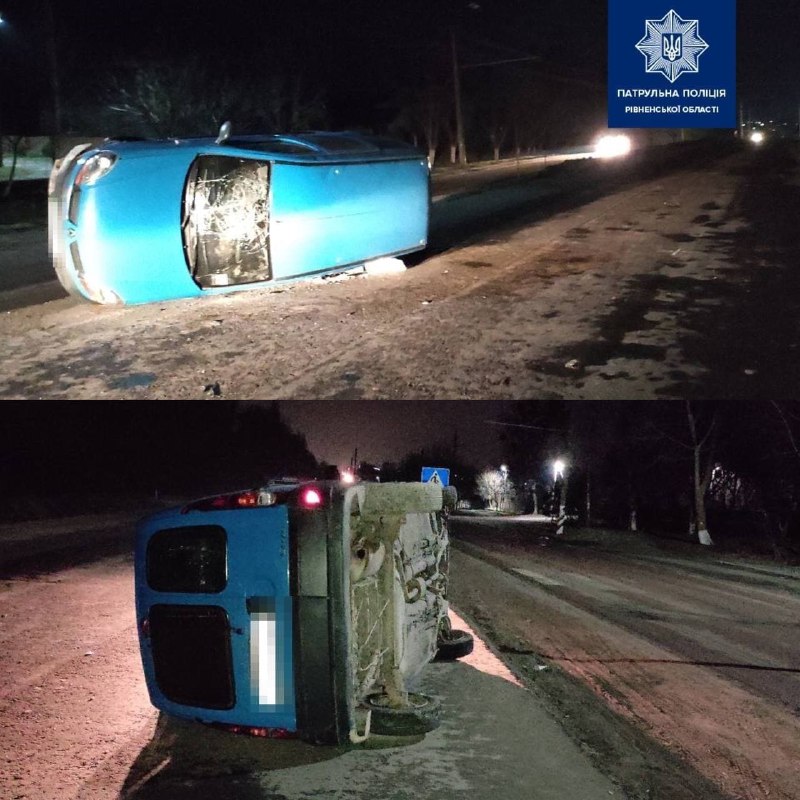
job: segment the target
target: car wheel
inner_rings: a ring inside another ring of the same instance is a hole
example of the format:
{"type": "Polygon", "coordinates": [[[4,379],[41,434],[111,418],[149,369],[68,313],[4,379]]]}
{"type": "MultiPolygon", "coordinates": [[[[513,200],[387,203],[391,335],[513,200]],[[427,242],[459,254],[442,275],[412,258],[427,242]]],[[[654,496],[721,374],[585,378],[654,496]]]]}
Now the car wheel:
{"type": "Polygon", "coordinates": [[[461,630],[453,629],[446,633],[442,632],[437,641],[437,652],[434,658],[435,661],[452,661],[470,654],[473,650],[474,644],[474,640],[471,634],[461,630]]]}
{"type": "Polygon", "coordinates": [[[389,696],[381,693],[369,694],[364,700],[364,704],[371,712],[370,730],[376,734],[396,736],[410,736],[422,734],[435,729],[439,724],[440,703],[437,699],[423,694],[415,693],[408,693],[408,705],[400,708],[391,707],[389,696]]]}

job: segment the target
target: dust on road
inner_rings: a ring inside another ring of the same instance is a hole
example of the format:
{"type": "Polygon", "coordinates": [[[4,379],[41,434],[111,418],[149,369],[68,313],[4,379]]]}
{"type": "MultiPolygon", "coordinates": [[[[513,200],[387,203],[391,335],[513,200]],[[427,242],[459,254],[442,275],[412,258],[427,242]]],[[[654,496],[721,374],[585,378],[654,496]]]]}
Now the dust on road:
{"type": "Polygon", "coordinates": [[[456,223],[427,257],[404,274],[319,281],[211,298],[124,308],[95,307],[64,300],[13,310],[0,317],[4,356],[0,371],[0,397],[129,398],[456,398],[495,397],[644,398],[717,394],[777,396],[800,388],[800,359],[790,358],[800,343],[795,327],[773,311],[800,296],[795,264],[800,254],[797,232],[785,221],[799,205],[796,160],[788,151],[781,156],[742,153],[699,167],[695,165],[645,182],[624,182],[604,164],[575,162],[558,167],[561,192],[532,199],[526,215],[492,206],[496,219],[480,220],[481,209],[491,207],[492,193],[461,198],[458,214],[471,221],[472,239],[456,223]],[[785,222],[762,225],[762,220],[780,216],[785,222]]]}
{"type": "Polygon", "coordinates": [[[149,704],[138,654],[130,556],[118,556],[85,566],[44,574],[3,579],[0,583],[0,666],[5,682],[0,700],[0,796],[14,800],[151,800],[167,797],[177,800],[297,799],[334,793],[353,798],[421,796],[447,798],[488,794],[502,775],[505,797],[528,798],[533,783],[540,798],[578,797],[595,800],[617,795],[617,785],[604,775],[492,653],[480,645],[464,662],[434,664],[427,672],[420,688],[441,698],[444,711],[440,727],[423,737],[371,737],[362,748],[320,747],[297,740],[274,740],[243,736],[161,715],[149,704]],[[531,746],[542,740],[548,745],[531,755],[531,746]]]}
{"type": "MultiPolygon", "coordinates": [[[[763,588],[760,578],[751,584],[704,577],[685,566],[624,560],[580,547],[580,532],[572,533],[578,544],[539,543],[537,533],[472,531],[466,526],[457,535],[457,541],[468,540],[472,545],[453,554],[453,567],[462,578],[452,593],[454,602],[485,626],[515,667],[529,670],[532,659],[574,679],[604,701],[613,715],[630,720],[643,732],[689,763],[723,792],[734,798],[797,800],[800,783],[800,723],[796,708],[798,677],[786,638],[796,626],[798,597],[780,588],[763,588]],[[793,690],[774,684],[781,675],[793,684],[793,690]],[[687,650],[687,641],[698,641],[687,650]]],[[[542,673],[542,691],[595,747],[608,748],[608,761],[616,761],[624,784],[645,787],[649,773],[633,758],[619,758],[614,745],[616,727],[604,718],[594,720],[592,707],[548,673],[542,673]]],[[[681,789],[677,770],[674,795],[681,789]]]]}

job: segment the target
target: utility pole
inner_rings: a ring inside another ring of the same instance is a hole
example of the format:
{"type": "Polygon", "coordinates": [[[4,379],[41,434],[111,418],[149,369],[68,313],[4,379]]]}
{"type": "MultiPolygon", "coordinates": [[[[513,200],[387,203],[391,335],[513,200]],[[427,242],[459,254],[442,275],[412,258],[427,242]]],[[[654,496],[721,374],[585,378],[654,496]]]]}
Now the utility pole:
{"type": "Polygon", "coordinates": [[[52,127],[51,134],[59,134],[61,130],[61,116],[62,118],[60,83],[58,68],[56,33],[55,22],[51,0],[44,0],[43,6],[44,14],[46,56],[48,63],[48,68],[52,102],[52,127]]]}
{"type": "MultiPolygon", "coordinates": [[[[2,138],[3,130],[3,126],[2,117],[0,116],[0,167],[2,167],[4,163],[3,160],[3,142],[2,138]]],[[[0,28],[5,24],[5,20],[0,13],[0,28]]],[[[0,115],[2,114],[2,100],[0,100],[0,115]]]]}
{"type": "Polygon", "coordinates": [[[586,528],[591,527],[591,472],[589,468],[587,468],[586,483],[586,528]]]}
{"type": "Polygon", "coordinates": [[[358,472],[358,448],[356,447],[351,458],[350,466],[352,471],[354,475],[358,472]]]}
{"type": "Polygon", "coordinates": [[[456,124],[456,133],[459,162],[462,166],[467,166],[467,158],[464,134],[461,94],[460,77],[460,71],[458,63],[455,28],[451,28],[451,37],[452,60],[453,68],[455,118],[456,124]]]}

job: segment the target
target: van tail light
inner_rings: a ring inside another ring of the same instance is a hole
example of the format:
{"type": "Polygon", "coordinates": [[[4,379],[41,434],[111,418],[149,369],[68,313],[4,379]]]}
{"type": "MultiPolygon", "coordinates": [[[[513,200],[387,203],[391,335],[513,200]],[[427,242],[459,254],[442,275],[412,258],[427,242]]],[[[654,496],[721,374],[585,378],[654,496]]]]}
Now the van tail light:
{"type": "Polygon", "coordinates": [[[314,510],[328,507],[330,499],[330,490],[316,484],[306,484],[287,492],[271,492],[264,489],[255,489],[203,498],[188,504],[181,509],[181,513],[185,514],[194,511],[216,511],[246,509],[286,504],[308,510],[314,510]]]}
{"type": "Polygon", "coordinates": [[[277,496],[273,493],[262,490],[248,490],[229,494],[219,495],[199,500],[185,506],[180,510],[183,514],[193,511],[212,511],[262,507],[275,505],[277,496]]]}
{"type": "Polygon", "coordinates": [[[304,508],[311,509],[315,509],[321,507],[323,504],[324,498],[321,490],[315,487],[311,486],[302,489],[299,496],[299,505],[304,508]]]}

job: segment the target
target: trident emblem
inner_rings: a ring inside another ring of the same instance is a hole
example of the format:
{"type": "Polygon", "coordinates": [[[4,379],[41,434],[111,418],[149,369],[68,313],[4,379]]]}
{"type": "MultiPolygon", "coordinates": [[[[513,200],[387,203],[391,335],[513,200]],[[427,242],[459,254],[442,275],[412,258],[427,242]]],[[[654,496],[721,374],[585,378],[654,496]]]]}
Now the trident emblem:
{"type": "Polygon", "coordinates": [[[681,58],[682,54],[682,34],[662,34],[662,50],[663,56],[671,62],[673,62],[681,58]]]}

